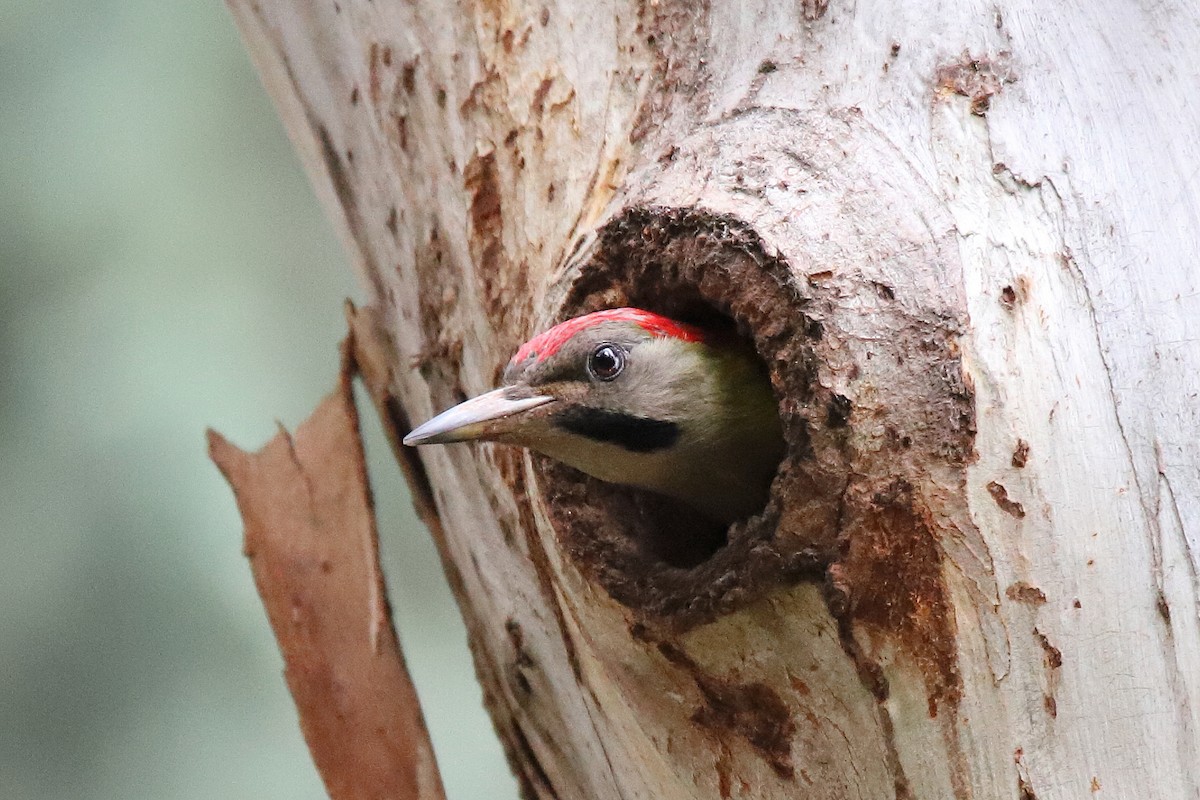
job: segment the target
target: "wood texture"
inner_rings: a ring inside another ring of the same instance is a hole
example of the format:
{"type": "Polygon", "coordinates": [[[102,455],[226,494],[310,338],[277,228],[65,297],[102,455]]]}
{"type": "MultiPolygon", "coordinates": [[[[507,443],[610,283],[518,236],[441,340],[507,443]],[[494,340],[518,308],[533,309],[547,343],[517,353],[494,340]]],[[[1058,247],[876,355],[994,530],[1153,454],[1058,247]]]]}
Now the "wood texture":
{"type": "Polygon", "coordinates": [[[739,321],[771,365],[792,445],[764,519],[732,532],[720,573],[682,572],[620,549],[626,499],[506,448],[454,446],[405,457],[463,611],[487,704],[529,798],[961,798],[1200,797],[1200,384],[1200,131],[1198,110],[1200,25],[1184,3],[933,2],[924,4],[770,3],[231,1],[232,10],[318,191],[354,256],[384,347],[373,395],[396,429],[493,386],[506,359],[527,336],[571,311],[631,299],[660,305],[699,301],[739,321]],[[702,584],[711,588],[693,618],[669,610],[702,584]],[[646,585],[668,587],[665,602],[644,600],[646,585]]]}

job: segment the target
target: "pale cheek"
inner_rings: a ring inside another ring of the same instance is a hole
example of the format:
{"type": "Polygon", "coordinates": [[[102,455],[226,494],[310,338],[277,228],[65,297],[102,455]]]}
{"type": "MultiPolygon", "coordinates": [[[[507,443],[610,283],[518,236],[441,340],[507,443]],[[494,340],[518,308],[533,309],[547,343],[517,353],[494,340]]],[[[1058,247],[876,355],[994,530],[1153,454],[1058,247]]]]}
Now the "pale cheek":
{"type": "Polygon", "coordinates": [[[648,459],[615,446],[551,430],[546,430],[535,436],[528,437],[519,444],[548,456],[582,472],[607,482],[640,485],[651,483],[658,470],[658,465],[651,466],[646,463],[648,459]]]}

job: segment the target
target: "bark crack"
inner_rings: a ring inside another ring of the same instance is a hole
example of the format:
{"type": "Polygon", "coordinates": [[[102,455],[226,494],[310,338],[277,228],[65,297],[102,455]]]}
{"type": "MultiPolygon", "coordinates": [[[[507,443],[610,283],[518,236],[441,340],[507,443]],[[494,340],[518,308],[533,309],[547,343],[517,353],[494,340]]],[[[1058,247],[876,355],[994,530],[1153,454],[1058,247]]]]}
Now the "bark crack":
{"type": "Polygon", "coordinates": [[[612,759],[608,749],[607,739],[595,719],[595,712],[592,706],[593,699],[589,693],[585,693],[582,703],[588,716],[589,722],[596,735],[596,740],[599,744],[601,752],[604,758],[612,784],[620,800],[626,800],[626,796],[618,779],[612,759]]]}
{"type": "Polygon", "coordinates": [[[1185,526],[1183,517],[1178,506],[1175,492],[1170,479],[1161,463],[1161,453],[1158,453],[1159,462],[1158,475],[1165,488],[1171,514],[1177,528],[1181,545],[1185,554],[1189,577],[1193,586],[1195,596],[1200,598],[1200,571],[1197,566],[1195,558],[1197,554],[1193,548],[1185,526]]]}
{"type": "MultiPolygon", "coordinates": [[[[838,614],[830,601],[829,588],[827,587],[826,602],[836,622],[840,642],[843,650],[851,660],[861,684],[875,699],[879,723],[885,748],[884,758],[888,773],[892,780],[897,800],[913,800],[911,789],[900,758],[893,720],[887,708],[887,702],[890,691],[887,679],[879,665],[868,657],[854,635],[851,622],[845,614],[838,614]]],[[[838,590],[833,590],[836,599],[838,590]]],[[[845,601],[834,601],[839,604],[845,601]]]]}
{"type": "Polygon", "coordinates": [[[281,436],[286,448],[289,459],[293,464],[305,487],[308,514],[310,518],[315,517],[315,510],[317,506],[317,491],[312,482],[312,478],[306,466],[300,458],[291,432],[286,429],[281,421],[277,425],[278,432],[281,436]]]}
{"type": "MultiPolygon", "coordinates": [[[[1075,280],[1082,294],[1090,324],[1090,328],[1098,357],[1102,366],[1107,396],[1137,494],[1150,534],[1153,573],[1150,577],[1157,591],[1161,592],[1163,579],[1162,546],[1163,534],[1158,517],[1158,497],[1151,499],[1139,473],[1137,459],[1122,415],[1112,368],[1107,351],[1100,333],[1100,327],[1091,290],[1086,278],[1076,262],[1070,247],[1063,242],[1062,265],[1075,280]]],[[[1044,181],[1058,200],[1059,212],[1056,218],[1061,219],[1062,211],[1062,199],[1052,180],[1047,176],[1044,181]]]]}
{"type": "MultiPolygon", "coordinates": [[[[1137,460],[1120,409],[1112,367],[1109,360],[1108,352],[1100,333],[1100,327],[1092,291],[1086,277],[1076,261],[1071,247],[1066,243],[1063,233],[1059,229],[1058,236],[1063,249],[1060,258],[1061,264],[1074,279],[1082,295],[1098,357],[1102,365],[1107,392],[1115,421],[1135,484],[1141,505],[1157,535],[1162,535],[1157,529],[1157,503],[1150,501],[1137,469],[1137,460]]],[[[1045,186],[1055,196],[1057,209],[1053,210],[1046,206],[1043,196],[1043,208],[1053,219],[1061,221],[1065,215],[1063,199],[1051,176],[1043,176],[1036,186],[1045,186]]]]}
{"type": "MultiPolygon", "coordinates": [[[[1165,595],[1160,593],[1160,609],[1165,610],[1163,617],[1167,632],[1163,644],[1171,653],[1170,663],[1173,667],[1168,678],[1172,691],[1178,700],[1174,705],[1179,722],[1181,763],[1186,763],[1197,751],[1197,733],[1192,726],[1190,717],[1191,705],[1197,700],[1189,694],[1187,687],[1189,677],[1184,671],[1179,658],[1178,647],[1172,632],[1171,614],[1165,595]]],[[[1193,589],[1193,598],[1200,596],[1200,586],[1175,495],[1169,479],[1160,467],[1159,478],[1165,492],[1184,552],[1190,582],[1193,589]]],[[[1200,796],[1200,777],[1193,771],[1187,774],[1192,795],[1200,796]]],[[[1190,617],[1196,619],[1197,609],[1194,602],[1190,617]]]]}

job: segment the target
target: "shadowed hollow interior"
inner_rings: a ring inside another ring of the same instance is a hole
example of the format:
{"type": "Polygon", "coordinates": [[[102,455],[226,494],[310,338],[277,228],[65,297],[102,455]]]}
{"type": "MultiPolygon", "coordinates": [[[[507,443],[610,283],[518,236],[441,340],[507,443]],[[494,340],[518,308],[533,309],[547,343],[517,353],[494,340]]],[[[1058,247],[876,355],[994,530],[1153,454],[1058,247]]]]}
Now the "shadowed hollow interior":
{"type": "Polygon", "coordinates": [[[560,319],[608,307],[633,305],[707,327],[729,327],[753,344],[768,370],[778,402],[786,449],[764,511],[722,531],[674,501],[632,488],[603,483],[545,458],[536,458],[544,492],[563,548],[585,575],[600,583],[615,599],[641,614],[642,621],[685,629],[745,604],[775,587],[807,577],[819,578],[836,554],[838,502],[846,483],[845,417],[837,412],[843,400],[820,386],[813,344],[821,339],[822,327],[803,288],[780,258],[766,253],[756,233],[736,220],[687,209],[643,208],[628,211],[602,229],[593,257],[583,267],[562,308],[560,319]]]}

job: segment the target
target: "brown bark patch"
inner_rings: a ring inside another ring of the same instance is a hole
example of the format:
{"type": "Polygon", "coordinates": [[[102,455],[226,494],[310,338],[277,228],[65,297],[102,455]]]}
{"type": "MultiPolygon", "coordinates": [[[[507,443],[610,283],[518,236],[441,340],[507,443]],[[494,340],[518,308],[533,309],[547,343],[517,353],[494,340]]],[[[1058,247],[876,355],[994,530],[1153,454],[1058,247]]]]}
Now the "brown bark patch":
{"type": "Polygon", "coordinates": [[[505,629],[513,650],[509,683],[513,687],[515,696],[522,702],[527,702],[534,693],[533,686],[526,672],[536,670],[536,665],[526,649],[523,630],[518,622],[512,618],[508,618],[505,623],[505,629]]]}
{"type": "Polygon", "coordinates": [[[496,277],[500,269],[503,250],[502,235],[503,225],[501,195],[495,155],[491,152],[484,154],[476,153],[468,162],[463,172],[464,185],[471,197],[469,215],[472,228],[473,257],[476,265],[484,276],[496,277]]]}
{"type": "Polygon", "coordinates": [[[1032,633],[1043,651],[1044,678],[1043,685],[1043,707],[1049,717],[1057,718],[1057,705],[1056,696],[1060,680],[1060,672],[1063,662],[1061,650],[1052,644],[1048,638],[1041,630],[1034,628],[1032,633]]]}
{"type": "Polygon", "coordinates": [[[1005,486],[996,481],[992,481],[988,483],[986,488],[998,506],[1006,513],[1018,519],[1025,517],[1025,511],[1021,503],[1011,499],[1005,486]]]}
{"type": "MultiPolygon", "coordinates": [[[[495,151],[484,153],[475,153],[465,166],[463,173],[464,187],[470,195],[469,217],[471,228],[470,242],[472,257],[481,285],[485,310],[495,330],[516,332],[525,329],[520,323],[529,302],[527,262],[508,264],[503,241],[503,213],[501,180],[495,151]]],[[[512,342],[513,349],[520,342],[512,342]]]]}
{"type": "Polygon", "coordinates": [[[534,115],[539,118],[544,115],[547,97],[553,85],[553,80],[547,77],[543,79],[534,93],[531,105],[534,115]]]}
{"type": "Polygon", "coordinates": [[[802,0],[801,6],[804,19],[809,22],[813,22],[819,20],[826,14],[829,4],[829,0],[802,0]]]}
{"type": "Polygon", "coordinates": [[[1006,590],[1005,594],[1011,600],[1035,606],[1040,606],[1045,604],[1047,600],[1045,593],[1039,588],[1031,585],[1023,581],[1019,581],[1010,585],[1006,590]]]}
{"type": "Polygon", "coordinates": [[[437,403],[448,405],[466,398],[459,382],[463,347],[461,336],[457,333],[458,327],[451,322],[458,305],[459,295],[458,272],[446,268],[447,255],[441,240],[441,235],[435,223],[430,229],[428,235],[418,248],[418,259],[422,266],[418,274],[418,308],[423,331],[436,337],[431,341],[427,340],[411,363],[433,387],[449,387],[450,391],[434,398],[437,403]]]}
{"type": "Polygon", "coordinates": [[[1171,620],[1171,613],[1169,604],[1165,597],[1160,590],[1156,602],[1156,608],[1160,617],[1168,626],[1168,633],[1171,620]]]}
{"type": "Polygon", "coordinates": [[[1045,664],[1048,669],[1053,670],[1057,670],[1062,666],[1063,660],[1061,652],[1057,647],[1050,643],[1049,639],[1040,630],[1035,629],[1034,634],[1043,650],[1045,664]]]}
{"type": "Polygon", "coordinates": [[[695,661],[682,650],[667,642],[659,642],[658,649],[667,660],[689,674],[704,700],[704,704],[694,712],[691,719],[721,739],[732,733],[747,741],[781,778],[792,779],[795,773],[791,753],[791,741],[796,729],[789,707],[772,688],[760,682],[742,683],[712,676],[704,672],[695,661]]]}
{"type": "Polygon", "coordinates": [[[382,86],[382,55],[383,49],[378,42],[371,42],[368,48],[368,88],[370,101],[373,106],[377,106],[381,98],[382,86]]]}
{"type": "Polygon", "coordinates": [[[1018,469],[1026,467],[1028,460],[1030,449],[1029,443],[1023,439],[1018,439],[1017,443],[1011,458],[1011,466],[1018,469]]]}
{"type": "Polygon", "coordinates": [[[959,61],[939,66],[935,73],[935,85],[938,93],[957,95],[969,98],[971,113],[983,117],[990,108],[991,98],[1000,92],[1005,84],[1016,80],[1016,75],[1008,58],[1002,54],[995,58],[983,57],[975,58],[964,53],[959,61]]]}
{"type": "Polygon", "coordinates": [[[942,558],[931,513],[908,482],[898,479],[885,489],[864,497],[859,490],[851,493],[846,502],[856,523],[844,535],[845,556],[829,570],[832,585],[848,618],[898,642],[919,667],[926,680],[930,715],[936,716],[941,705],[956,706],[961,695],[961,682],[957,667],[954,618],[941,576],[942,558]]]}
{"type": "Polygon", "coordinates": [[[1011,311],[1015,308],[1017,300],[1017,295],[1015,290],[1011,285],[1007,285],[1002,288],[1000,298],[1000,302],[1007,310],[1011,311]]]}

